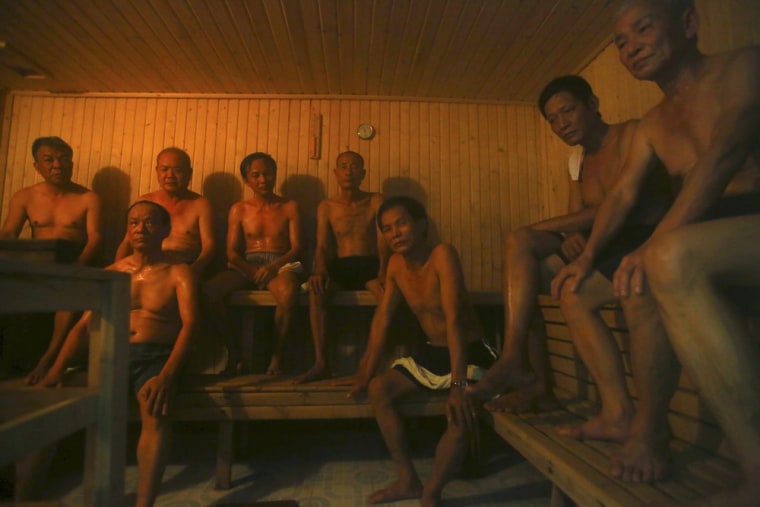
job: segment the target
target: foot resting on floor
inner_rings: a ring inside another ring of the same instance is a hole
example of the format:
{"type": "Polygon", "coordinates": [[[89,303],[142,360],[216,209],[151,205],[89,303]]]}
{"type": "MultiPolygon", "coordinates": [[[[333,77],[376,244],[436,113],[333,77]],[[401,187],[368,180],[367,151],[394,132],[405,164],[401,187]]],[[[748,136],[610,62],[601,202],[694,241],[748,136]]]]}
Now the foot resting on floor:
{"type": "Polygon", "coordinates": [[[422,497],[423,485],[417,480],[409,483],[398,481],[387,487],[374,492],[368,498],[368,504],[374,504],[392,502],[408,499],[416,499],[422,497]]]}

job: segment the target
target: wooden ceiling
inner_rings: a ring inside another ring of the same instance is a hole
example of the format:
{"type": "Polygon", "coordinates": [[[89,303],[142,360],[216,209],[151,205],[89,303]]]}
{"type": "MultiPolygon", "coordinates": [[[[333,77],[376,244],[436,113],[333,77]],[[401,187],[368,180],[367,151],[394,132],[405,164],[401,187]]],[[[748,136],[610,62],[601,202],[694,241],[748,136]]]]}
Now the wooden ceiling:
{"type": "Polygon", "coordinates": [[[236,93],[245,94],[351,95],[498,101],[534,101],[537,92],[551,77],[580,71],[610,40],[614,0],[0,0],[0,71],[0,89],[63,92],[236,93]],[[45,79],[23,78],[20,74],[38,72],[49,76],[45,79]]]}

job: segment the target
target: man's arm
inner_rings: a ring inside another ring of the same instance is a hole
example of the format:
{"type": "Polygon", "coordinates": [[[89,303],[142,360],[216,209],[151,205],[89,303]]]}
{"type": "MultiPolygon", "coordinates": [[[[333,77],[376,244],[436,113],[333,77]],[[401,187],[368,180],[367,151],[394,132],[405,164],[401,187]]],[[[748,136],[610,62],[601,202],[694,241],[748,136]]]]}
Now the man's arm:
{"type": "Polygon", "coordinates": [[[635,206],[642,187],[648,175],[656,165],[658,159],[649,141],[642,121],[637,128],[633,136],[629,152],[623,169],[613,188],[605,198],[597,211],[592,230],[582,254],[574,261],[563,268],[552,281],[551,290],[553,296],[558,299],[563,283],[571,277],[571,290],[576,291],[584,279],[591,273],[594,260],[598,254],[622,227],[628,215],[635,206]]]}
{"type": "Polygon", "coordinates": [[[206,267],[211,261],[216,251],[216,241],[214,227],[214,220],[212,207],[210,201],[205,198],[200,198],[195,201],[195,204],[198,208],[198,220],[201,250],[197,258],[191,265],[194,272],[198,275],[202,274],[206,267]]]}
{"type": "Polygon", "coordinates": [[[167,415],[170,398],[173,392],[178,376],[190,350],[193,338],[197,333],[198,301],[196,279],[190,267],[184,264],[176,264],[171,267],[172,282],[175,286],[179,315],[182,325],[178,334],[171,353],[166,363],[157,377],[150,379],[140,391],[140,395],[145,397],[147,401],[148,412],[154,416],[167,415]]]}
{"type": "Polygon", "coordinates": [[[699,219],[721,196],[734,175],[743,168],[755,148],[760,138],[760,48],[752,48],[739,52],[719,80],[723,89],[718,92],[721,96],[720,113],[712,130],[710,143],[706,150],[700,155],[695,167],[686,177],[681,190],[670,209],[656,228],[653,237],[699,219]]]}
{"type": "Polygon", "coordinates": [[[386,286],[372,319],[367,347],[356,372],[354,382],[347,397],[353,398],[366,389],[370,379],[374,376],[381,359],[386,340],[388,327],[395,312],[402,300],[403,296],[395,281],[393,263],[393,257],[390,261],[386,278],[386,286]]]}
{"type": "Polygon", "coordinates": [[[17,239],[24,225],[28,218],[26,210],[27,193],[25,189],[14,194],[10,201],[8,214],[5,222],[0,232],[0,239],[17,239]]]}
{"type": "Polygon", "coordinates": [[[532,224],[530,228],[537,230],[566,233],[571,233],[591,229],[598,207],[584,207],[581,196],[580,185],[577,181],[570,180],[569,185],[568,214],[554,217],[532,224]]]}
{"type": "Polygon", "coordinates": [[[84,195],[87,201],[86,222],[87,242],[80,255],[77,262],[80,265],[91,265],[99,249],[102,239],[101,204],[100,197],[94,192],[91,191],[84,195]]]}
{"type": "Polygon", "coordinates": [[[308,282],[311,291],[316,294],[324,294],[328,280],[327,261],[328,251],[330,238],[329,211],[329,203],[325,200],[318,205],[317,212],[317,220],[316,245],[314,259],[314,271],[308,282]]]}
{"type": "Polygon", "coordinates": [[[253,280],[257,270],[241,256],[241,252],[244,251],[242,224],[242,215],[244,212],[244,206],[242,202],[238,202],[231,207],[228,217],[228,226],[226,242],[226,251],[228,262],[236,267],[250,279],[253,280]]]}
{"type": "Polygon", "coordinates": [[[452,385],[446,409],[448,420],[458,425],[464,425],[467,429],[475,426],[474,418],[475,412],[471,398],[465,395],[465,391],[467,376],[467,358],[465,338],[466,333],[463,327],[462,311],[464,310],[464,298],[466,291],[461,263],[455,249],[449,245],[440,245],[435,249],[436,260],[435,264],[440,284],[441,298],[441,306],[443,310],[446,326],[447,342],[450,356],[452,385]]]}

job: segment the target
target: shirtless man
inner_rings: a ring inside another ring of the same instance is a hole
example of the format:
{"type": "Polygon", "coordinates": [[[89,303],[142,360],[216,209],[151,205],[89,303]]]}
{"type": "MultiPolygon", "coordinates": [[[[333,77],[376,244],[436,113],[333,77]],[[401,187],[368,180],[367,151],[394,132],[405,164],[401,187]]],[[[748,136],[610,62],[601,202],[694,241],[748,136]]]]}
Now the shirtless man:
{"type": "MultiPolygon", "coordinates": [[[[31,227],[32,237],[36,239],[57,239],[66,241],[65,245],[71,247],[69,262],[85,265],[91,264],[95,257],[101,241],[101,226],[100,222],[101,204],[97,194],[71,180],[73,168],[73,149],[59,137],[41,137],[34,141],[32,147],[35,169],[44,180],[19,191],[11,198],[6,222],[0,230],[0,239],[17,239],[26,221],[31,227]]],[[[68,332],[79,314],[75,312],[61,311],[55,314],[52,335],[47,349],[27,378],[28,384],[35,384],[44,375],[56,356],[68,332]]]]}
{"type": "MultiPolygon", "coordinates": [[[[638,79],[655,81],[666,97],[643,117],[633,138],[627,162],[616,185],[601,206],[584,252],[552,281],[552,293],[577,289],[587,276],[600,249],[618,229],[639,196],[642,184],[657,157],[663,162],[680,193],[648,241],[622,261],[614,280],[615,292],[625,301],[640,301],[654,309],[631,329],[632,366],[639,402],[620,454],[613,458],[612,475],[628,480],[648,482],[665,476],[669,436],[666,414],[679,377],[678,363],[665,332],[659,328],[658,309],[647,289],[646,276],[652,269],[659,298],[665,298],[663,265],[673,264],[669,253],[676,237],[688,240],[684,252],[695,245],[691,232],[680,232],[685,225],[717,218],[760,213],[760,48],[754,47],[712,56],[703,55],[697,48],[698,19],[692,2],[670,2],[663,0],[626,1],[617,16],[614,39],[623,65],[638,79]],[[648,332],[641,332],[641,326],[649,326],[648,332]]],[[[756,399],[758,394],[756,349],[741,358],[741,365],[697,341],[702,334],[691,334],[675,320],[666,318],[681,358],[737,449],[747,482],[735,492],[745,505],[756,505],[760,471],[756,399]],[[720,376],[726,392],[715,390],[713,383],[719,383],[717,371],[738,379],[735,384],[720,376]],[[700,355],[711,364],[708,370],[697,370],[694,355],[700,355]]],[[[720,228],[709,222],[688,227],[686,231],[706,231],[699,241],[710,243],[699,257],[722,246],[720,228]]],[[[738,347],[745,337],[722,333],[710,337],[711,343],[727,347],[738,347]]],[[[703,331],[720,326],[715,312],[706,310],[694,325],[704,326],[703,331]]],[[[702,280],[701,274],[688,272],[688,281],[702,280]]],[[[754,241],[756,230],[747,230],[747,241],[754,241]]],[[[729,267],[719,275],[727,278],[733,270],[729,267]]],[[[660,309],[666,317],[674,315],[666,307],[660,309]]],[[[737,222],[726,221],[729,231],[737,222]]],[[[695,311],[684,299],[679,303],[695,311]]],[[[705,306],[720,304],[715,299],[705,306]]]]}
{"type": "MultiPolygon", "coordinates": [[[[538,106],[554,133],[570,146],[580,145],[584,151],[569,156],[570,190],[569,214],[549,219],[511,232],[506,240],[504,294],[507,311],[504,348],[499,360],[480,382],[467,390],[480,397],[489,398],[510,386],[518,389],[486,404],[488,409],[516,411],[550,409],[556,406],[546,370],[545,329],[536,301],[539,290],[548,291],[551,278],[562,266],[580,254],[598,207],[620,173],[637,120],[609,125],[600,116],[597,98],[588,83],[580,76],[564,76],[551,81],[540,94],[538,106]]],[[[615,300],[611,278],[623,255],[635,249],[653,231],[653,226],[670,204],[670,190],[666,175],[661,168],[648,183],[646,200],[603,256],[591,278],[578,293],[566,293],[560,304],[577,349],[598,386],[601,400],[601,411],[583,424],[561,427],[559,432],[577,438],[602,438],[621,441],[623,437],[621,426],[633,417],[633,405],[626,385],[621,358],[615,339],[599,315],[599,308],[615,300]]]]}
{"type": "Polygon", "coordinates": [[[380,428],[397,470],[398,478],[395,483],[370,495],[368,502],[373,504],[420,497],[422,506],[439,506],[443,487],[460,468],[465,455],[470,430],[477,424],[475,407],[464,391],[469,380],[478,380],[494,360],[496,355],[483,341],[483,333],[464,285],[464,276],[456,250],[449,244],[428,245],[426,239],[428,224],[424,207],[412,198],[401,196],[390,198],[382,204],[377,213],[377,223],[393,253],[388,264],[385,288],[372,321],[368,346],[350,388],[349,397],[355,397],[367,389],[380,428]],[[395,405],[400,398],[415,391],[427,391],[451,389],[446,409],[448,426],[438,445],[431,476],[423,487],[410,458],[404,432],[404,425],[395,405]],[[402,299],[406,301],[418,320],[429,341],[415,355],[396,360],[391,369],[377,375],[381,362],[391,319],[402,299]]]}
{"type": "MultiPolygon", "coordinates": [[[[198,311],[196,284],[193,272],[186,264],[176,263],[161,250],[162,241],[170,234],[170,216],[166,210],[152,201],[138,201],[129,208],[127,222],[127,237],[133,253],[117,261],[106,269],[129,273],[131,277],[131,296],[129,362],[130,387],[139,404],[142,425],[137,450],[138,472],[137,507],[152,506],[155,500],[167,462],[171,432],[170,415],[171,397],[175,391],[179,375],[195,334],[198,311]]],[[[71,366],[87,349],[90,312],[86,312],[70,332],[60,353],[45,377],[40,382],[40,386],[54,386],[59,384],[67,367],[71,366]]]]}
{"type": "Polygon", "coordinates": [[[290,331],[299,292],[298,274],[303,271],[299,258],[301,246],[301,228],[299,208],[295,201],[286,199],[274,193],[277,171],[276,161],[266,153],[256,152],[245,157],[240,166],[240,172],[245,184],[253,190],[253,198],[234,204],[230,210],[228,220],[227,246],[228,270],[218,274],[204,285],[204,306],[209,312],[208,321],[213,324],[216,334],[226,339],[229,352],[228,371],[251,371],[251,357],[240,358],[239,344],[232,337],[225,297],[232,291],[247,288],[268,289],[276,300],[275,319],[277,335],[273,352],[267,371],[271,375],[280,374],[283,348],[290,331]]]}
{"type": "Polygon", "coordinates": [[[370,290],[379,300],[381,296],[387,249],[376,226],[376,213],[383,200],[382,194],[363,191],[359,188],[366,174],[363,158],[358,153],[347,151],[337,157],[334,173],[338,182],[339,192],[337,196],[323,201],[319,204],[317,212],[317,240],[314,273],[308,280],[310,296],[310,321],[315,353],[315,362],[311,369],[294,379],[294,383],[303,383],[329,376],[326,354],[327,309],[330,293],[339,290],[370,290]],[[333,243],[337,246],[335,254],[331,253],[333,243]]]}
{"type": "MultiPolygon", "coordinates": [[[[215,238],[213,228],[213,212],[209,200],[199,194],[188,189],[192,175],[191,159],[184,150],[174,147],[168,147],[159,152],[156,161],[156,173],[160,189],[141,196],[138,200],[146,200],[158,203],[170,212],[172,222],[171,233],[165,240],[162,247],[167,254],[178,262],[189,264],[197,276],[201,277],[205,268],[212,259],[215,251],[215,238]]],[[[131,249],[127,235],[116,252],[116,260],[131,254],[131,249]]]]}

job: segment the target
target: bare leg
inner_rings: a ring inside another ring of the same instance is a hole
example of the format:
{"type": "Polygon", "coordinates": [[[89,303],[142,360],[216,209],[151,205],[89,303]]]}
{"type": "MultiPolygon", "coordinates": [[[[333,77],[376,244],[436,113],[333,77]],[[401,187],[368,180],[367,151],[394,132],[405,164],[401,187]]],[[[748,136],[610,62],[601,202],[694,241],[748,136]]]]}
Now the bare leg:
{"type": "Polygon", "coordinates": [[[276,301],[275,318],[275,323],[277,331],[277,335],[273,350],[271,361],[267,369],[267,374],[272,375],[277,375],[282,373],[281,366],[282,356],[285,343],[290,334],[290,331],[294,315],[294,310],[298,301],[299,288],[298,281],[294,273],[290,272],[284,272],[279,274],[268,283],[267,287],[273,295],[276,301]]]}
{"type": "Polygon", "coordinates": [[[238,372],[244,363],[250,365],[252,358],[241,358],[240,341],[238,336],[232,332],[229,322],[229,309],[225,299],[230,292],[252,285],[242,274],[232,269],[219,273],[203,285],[203,307],[206,311],[205,320],[207,332],[212,335],[218,340],[222,340],[228,349],[228,363],[225,373],[238,372]]]}
{"type": "Polygon", "coordinates": [[[437,446],[431,475],[424,485],[421,500],[421,505],[426,507],[439,505],[443,488],[461,468],[466,454],[469,434],[463,426],[458,426],[449,421],[448,427],[437,446]]]}
{"type": "Polygon", "coordinates": [[[583,284],[579,292],[573,292],[567,288],[562,291],[560,303],[561,312],[565,318],[577,351],[595,382],[601,399],[601,409],[598,414],[581,424],[558,427],[558,433],[577,439],[598,439],[622,442],[626,435],[634,410],[627,388],[621,354],[613,335],[598,313],[599,308],[608,303],[614,301],[612,283],[598,272],[594,272],[583,284]]]}
{"type": "Polygon", "coordinates": [[[397,474],[397,480],[389,486],[371,494],[367,500],[371,504],[390,502],[405,499],[420,498],[423,491],[422,484],[417,474],[408,451],[404,423],[394,404],[402,396],[418,389],[416,385],[404,375],[395,370],[391,369],[373,378],[368,387],[368,392],[378,424],[395,466],[397,474]]]}
{"type": "Polygon", "coordinates": [[[511,388],[518,388],[536,381],[536,372],[532,371],[528,363],[528,351],[529,331],[537,306],[537,298],[541,284],[541,260],[553,253],[560,247],[561,241],[555,234],[543,231],[536,231],[526,227],[511,232],[505,241],[504,276],[505,325],[503,350],[498,360],[470,392],[472,394],[483,399],[488,399],[511,388]]]}
{"type": "Polygon", "coordinates": [[[670,401],[676,389],[680,375],[680,365],[674,353],[660,318],[654,299],[649,295],[633,296],[620,300],[625,312],[631,343],[631,366],[638,399],[637,409],[620,452],[612,457],[612,476],[633,482],[651,482],[663,479],[668,473],[668,450],[671,434],[668,426],[667,417],[670,401]]]}
{"type": "Polygon", "coordinates": [[[657,301],[672,344],[688,373],[735,448],[744,475],[742,485],[713,498],[703,500],[699,505],[747,507],[756,506],[760,495],[760,378],[757,374],[760,358],[756,337],[752,339],[742,318],[727,301],[716,285],[720,283],[730,285],[740,280],[742,285],[760,286],[760,271],[757,260],[760,250],[756,236],[760,226],[760,216],[747,216],[692,225],[679,229],[660,239],[645,253],[645,265],[652,292],[657,301]]]}
{"type": "Polygon", "coordinates": [[[60,311],[55,313],[52,333],[50,342],[45,352],[33,370],[27,377],[27,384],[34,385],[45,376],[49,367],[52,365],[69,331],[81,316],[81,312],[60,311]]]}
{"type": "Polygon", "coordinates": [[[528,353],[531,369],[536,373],[534,382],[525,385],[515,390],[504,394],[494,400],[485,403],[484,407],[488,410],[496,412],[502,411],[512,413],[538,412],[553,410],[560,406],[552,392],[548,372],[545,322],[540,311],[535,310],[528,339],[528,353]]]}
{"type": "Polygon", "coordinates": [[[326,346],[327,307],[329,299],[329,293],[320,295],[309,291],[309,307],[310,321],[315,358],[314,365],[306,372],[296,377],[292,383],[300,384],[327,377],[330,375],[326,357],[327,351],[326,346]]]}
{"type": "Polygon", "coordinates": [[[138,395],[142,426],[137,448],[138,475],[136,507],[148,507],[153,505],[157,496],[167,462],[171,436],[171,424],[168,419],[161,417],[154,417],[147,413],[145,401],[138,395]]]}

